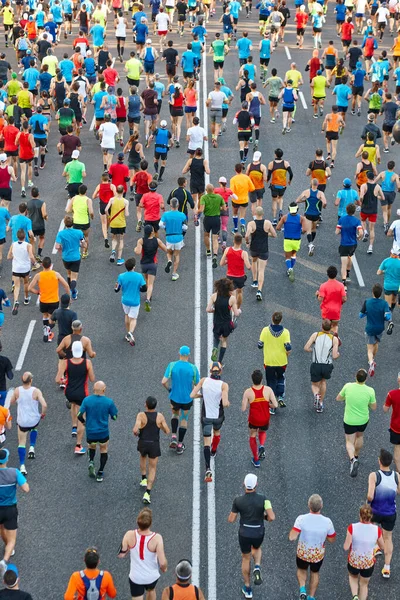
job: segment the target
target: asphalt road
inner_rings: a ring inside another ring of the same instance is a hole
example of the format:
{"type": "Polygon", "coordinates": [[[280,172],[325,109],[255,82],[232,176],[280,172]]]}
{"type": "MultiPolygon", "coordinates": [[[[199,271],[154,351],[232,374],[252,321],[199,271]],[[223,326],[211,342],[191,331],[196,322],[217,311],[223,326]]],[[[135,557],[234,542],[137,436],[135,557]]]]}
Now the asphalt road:
{"type": "MultiPolygon", "coordinates": [[[[366,496],[368,472],[377,469],[377,453],[382,446],[389,449],[388,419],[381,410],[387,391],[396,385],[398,365],[398,317],[392,338],[384,336],[379,351],[376,375],[371,382],[377,393],[378,411],[371,417],[357,479],[349,478],[342,425],[343,407],[334,401],[343,384],[353,379],[357,369],[367,365],[363,323],[358,318],[359,308],[377,279],[376,270],[391,248],[379,217],[374,254],[367,257],[365,244],[360,244],[356,255],[365,286],[361,287],[353,271],[340,326],[341,354],[328,387],[325,413],[315,415],[309,383],[309,355],[303,352],[304,343],[320,323],[319,307],[313,293],[324,280],[327,265],[339,265],[338,240],[334,234],[336,210],[332,203],[344,177],[353,177],[357,160],[354,156],[366,115],[366,104],[361,117],[348,115],[346,132],[341,136],[336,166],[327,188],[328,206],[317,235],[315,256],[309,259],[305,241],[297,263],[294,285],[285,276],[282,235],[271,241],[263,303],[257,303],[251,286],[245,287],[243,313],[229,342],[223,377],[230,385],[230,403],[215,464],[215,488],[204,485],[202,449],[193,444],[193,432],[199,431],[192,414],[183,457],[171,453],[165,438],[153,497],[154,529],[163,534],[170,571],[161,578],[160,588],[173,580],[173,567],[180,558],[193,556],[201,585],[208,600],[240,599],[241,577],[236,525],[226,523],[233,497],[241,492],[244,475],[254,469],[250,462],[246,421],[239,407],[253,368],[262,367],[262,352],[257,349],[258,336],[275,309],[284,312],[284,324],[291,332],[293,348],[287,374],[287,406],[273,418],[267,440],[267,457],[258,471],[260,489],[269,496],[276,514],[276,522],[267,525],[263,559],[264,585],[253,593],[255,598],[276,600],[296,598],[295,547],[286,537],[299,513],[307,512],[307,499],[313,492],[322,494],[325,514],[332,519],[338,534],[336,544],[328,548],[318,593],[319,600],[350,597],[343,544],[347,525],[358,519],[358,508],[366,496]]],[[[21,571],[21,586],[36,598],[61,598],[71,572],[82,567],[82,555],[87,545],[96,544],[101,554],[103,567],[113,572],[120,598],[129,598],[128,563],[115,558],[124,531],[135,526],[135,517],[142,506],[138,455],[131,429],[147,395],[156,395],[161,411],[169,418],[169,402],[161,381],[167,363],[176,359],[179,345],[189,344],[204,376],[209,362],[206,305],[211,279],[223,276],[223,267],[210,274],[202,244],[199,253],[200,231],[190,225],[182,255],[179,281],[173,283],[160,267],[150,313],[140,312],[134,350],[124,342],[123,313],[113,287],[120,269],[108,261],[109,252],[104,247],[97,213],[92,228],[90,256],[81,267],[78,298],[74,306],[98,355],[93,362],[96,378],[103,379],[120,412],[117,422],[111,424],[111,442],[105,480],[101,485],[88,478],[86,458],[73,455],[69,413],[54,380],[57,362],[53,345],[44,345],[41,339],[41,317],[34,300],[13,318],[7,310],[2,335],[3,350],[16,365],[30,322],[36,321],[21,371],[31,370],[49,405],[48,416],[40,426],[36,460],[27,466],[31,493],[19,498],[20,526],[15,560],[21,571]]],[[[260,143],[263,163],[269,163],[277,146],[282,148],[294,171],[294,180],[285,197],[285,206],[309,185],[304,173],[317,147],[325,145],[318,121],[312,118],[307,72],[303,74],[306,109],[299,103],[293,132],[282,137],[280,122],[272,126],[265,110],[260,143]]],[[[36,182],[50,212],[44,255],[50,255],[66,203],[61,161],[54,147],[59,137],[53,125],[46,165],[36,182]]],[[[220,174],[230,178],[239,155],[235,128],[229,127],[216,150],[210,148],[211,182],[216,184],[220,174]]],[[[370,598],[400,599],[398,567],[399,534],[394,530],[395,551],[391,579],[385,582],[380,575],[381,557],[370,585],[370,598]]],[[[99,146],[87,125],[82,131],[83,148],[81,158],[86,163],[88,191],[94,191],[103,168],[99,146]]],[[[161,192],[167,195],[174,186],[186,159],[184,144],[171,150],[161,192]]],[[[285,33],[289,53],[302,72],[311,55],[312,40],[308,29],[304,51],[296,49],[293,18],[285,33]]],[[[237,84],[238,58],[234,49],[227,57],[224,75],[230,88],[237,84]]],[[[137,237],[134,206],[127,227],[124,257],[132,256],[137,237]]],[[[281,45],[269,64],[283,77],[291,62],[281,45]]],[[[257,17],[255,11],[248,21],[241,15],[239,31],[249,29],[249,35],[258,46],[257,17]]],[[[15,429],[8,435],[12,466],[18,466],[15,429]]],[[[330,4],[324,43],[333,35],[333,8],[330,4]]],[[[10,292],[10,265],[5,265],[1,281],[5,290],[10,292]]],[[[212,61],[207,56],[207,89],[213,87],[212,61]]],[[[19,183],[14,190],[12,213],[18,211],[19,183]]],[[[189,39],[188,32],[181,40],[174,34],[174,40],[181,51],[189,39]]],[[[227,120],[229,124],[240,104],[237,94],[227,120]]],[[[212,18],[208,27],[211,40],[219,27],[212,18]]],[[[265,215],[271,216],[269,191],[264,198],[265,215]]],[[[61,258],[53,255],[56,269],[63,273],[61,258]]],[[[67,47],[62,41],[56,52],[59,58],[67,47]]],[[[398,156],[397,145],[383,161],[398,156]]],[[[392,44],[386,33],[383,48],[392,44]]],[[[166,100],[162,112],[167,117],[166,100]]]]}

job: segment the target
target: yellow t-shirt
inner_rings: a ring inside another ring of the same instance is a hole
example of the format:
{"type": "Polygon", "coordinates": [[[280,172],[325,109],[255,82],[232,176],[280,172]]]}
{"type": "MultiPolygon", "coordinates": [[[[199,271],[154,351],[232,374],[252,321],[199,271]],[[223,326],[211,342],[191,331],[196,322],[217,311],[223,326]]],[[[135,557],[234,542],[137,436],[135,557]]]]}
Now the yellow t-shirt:
{"type": "Polygon", "coordinates": [[[58,61],[57,57],[53,55],[49,55],[49,56],[44,57],[42,61],[42,66],[46,64],[48,65],[48,73],[54,77],[56,76],[56,69],[58,66],[58,61]]]}
{"type": "Polygon", "coordinates": [[[255,190],[255,187],[249,176],[243,174],[238,174],[231,178],[230,183],[230,187],[232,191],[237,197],[237,199],[233,201],[237,204],[245,204],[249,202],[248,193],[255,190]]]}
{"type": "Polygon", "coordinates": [[[12,8],[5,6],[3,10],[3,21],[4,25],[13,25],[14,21],[12,8]]]}
{"type": "Polygon", "coordinates": [[[274,332],[270,326],[263,328],[260,337],[260,341],[263,342],[264,362],[264,366],[284,366],[288,364],[288,359],[285,347],[285,344],[290,344],[290,334],[288,330],[284,328],[278,332],[274,332]]]}
{"type": "Polygon", "coordinates": [[[292,87],[297,90],[298,88],[299,82],[301,78],[302,77],[300,72],[296,70],[290,70],[286,72],[285,81],[291,80],[292,82],[292,87]]]}
{"type": "Polygon", "coordinates": [[[131,79],[136,80],[140,79],[140,71],[141,63],[138,59],[134,58],[130,58],[132,59],[127,60],[125,64],[126,70],[127,68],[127,77],[131,79]]]}

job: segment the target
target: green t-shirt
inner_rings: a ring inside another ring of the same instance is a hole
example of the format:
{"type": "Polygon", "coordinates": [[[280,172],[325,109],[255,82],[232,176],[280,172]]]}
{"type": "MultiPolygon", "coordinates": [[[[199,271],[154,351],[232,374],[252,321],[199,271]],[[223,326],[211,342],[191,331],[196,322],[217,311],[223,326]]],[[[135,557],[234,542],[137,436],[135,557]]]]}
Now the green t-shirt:
{"type": "Polygon", "coordinates": [[[280,77],[276,76],[271,76],[271,77],[267,79],[266,84],[267,82],[270,87],[269,96],[273,98],[278,98],[280,92],[283,86],[283,81],[280,77]]]}
{"type": "Polygon", "coordinates": [[[126,60],[125,66],[127,70],[127,77],[131,79],[136,80],[140,79],[140,71],[141,63],[138,59],[134,58],[132,58],[127,61],[126,60]]]}
{"type": "Polygon", "coordinates": [[[320,75],[313,78],[313,96],[316,98],[322,98],[326,97],[326,77],[322,75],[320,75]]]}
{"type": "Polygon", "coordinates": [[[204,216],[209,217],[220,216],[221,212],[220,211],[220,207],[225,208],[225,203],[221,195],[213,193],[209,193],[211,194],[206,194],[201,197],[200,202],[201,205],[204,205],[204,216]]]}
{"type": "Polygon", "coordinates": [[[58,118],[59,129],[64,130],[70,125],[72,125],[73,121],[75,117],[75,114],[73,110],[67,107],[63,107],[58,110],[58,114],[59,120],[58,118]]]}
{"type": "Polygon", "coordinates": [[[214,62],[223,62],[225,57],[225,42],[222,40],[214,40],[211,45],[213,49],[213,51],[214,59],[213,57],[214,62]]]}
{"type": "Polygon", "coordinates": [[[68,183],[83,183],[83,178],[82,174],[85,170],[85,164],[76,159],[74,159],[70,162],[65,165],[65,171],[69,176],[68,183]]]}
{"type": "Polygon", "coordinates": [[[369,406],[376,402],[375,392],[373,388],[364,384],[352,383],[346,383],[339,395],[345,399],[344,422],[348,425],[363,425],[369,421],[369,406]]]}

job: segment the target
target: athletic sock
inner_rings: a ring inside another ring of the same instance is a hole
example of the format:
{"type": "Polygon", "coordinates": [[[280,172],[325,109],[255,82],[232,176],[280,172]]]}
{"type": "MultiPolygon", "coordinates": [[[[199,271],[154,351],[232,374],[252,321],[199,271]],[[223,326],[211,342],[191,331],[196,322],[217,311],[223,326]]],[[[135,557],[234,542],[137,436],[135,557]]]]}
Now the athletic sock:
{"type": "Polygon", "coordinates": [[[295,266],[296,262],[296,257],[292,257],[291,260],[291,264],[292,268],[295,266]]]}
{"type": "Polygon", "coordinates": [[[311,235],[312,241],[314,241],[316,236],[316,232],[312,232],[311,235]]]}
{"type": "Polygon", "coordinates": [[[165,171],[165,167],[163,165],[160,169],[160,177],[161,179],[165,171]]]}
{"type": "Polygon", "coordinates": [[[350,270],[346,270],[346,277],[348,278],[350,275],[350,270]]]}
{"type": "Polygon", "coordinates": [[[307,234],[307,240],[310,245],[312,242],[312,234],[307,234]]]}
{"type": "Polygon", "coordinates": [[[210,468],[211,450],[210,446],[204,446],[204,447],[203,451],[204,455],[206,470],[209,470],[210,468]]]}
{"type": "Polygon", "coordinates": [[[35,429],[34,429],[30,431],[30,446],[32,446],[34,447],[36,443],[38,435],[38,431],[35,429]]]}
{"type": "Polygon", "coordinates": [[[216,452],[221,439],[221,436],[216,436],[214,435],[211,446],[212,452],[216,452]]]}
{"type": "Polygon", "coordinates": [[[226,350],[226,348],[224,347],[220,347],[219,356],[219,362],[222,363],[226,350]]]}
{"type": "Polygon", "coordinates": [[[99,471],[102,472],[103,472],[108,459],[108,454],[107,452],[105,453],[101,453],[100,456],[100,466],[99,471]]]}
{"type": "Polygon", "coordinates": [[[187,429],[182,427],[179,427],[178,434],[178,442],[181,443],[183,442],[187,429]]]}
{"type": "Polygon", "coordinates": [[[89,461],[93,462],[95,457],[96,451],[96,449],[89,448],[89,461]]]}
{"type": "Polygon", "coordinates": [[[258,142],[259,138],[259,129],[256,129],[255,132],[255,138],[258,142]]]}
{"type": "Polygon", "coordinates": [[[142,482],[144,479],[148,479],[147,478],[146,474],[143,475],[142,473],[141,478],[142,482]]]}
{"type": "Polygon", "coordinates": [[[217,348],[218,348],[220,340],[219,339],[217,336],[214,336],[214,347],[217,348]]]}
{"type": "Polygon", "coordinates": [[[233,219],[234,229],[237,229],[238,227],[238,218],[237,216],[233,216],[233,219]]]}
{"type": "Polygon", "coordinates": [[[249,149],[247,148],[245,148],[244,151],[244,156],[245,160],[247,158],[249,149]]]}
{"type": "Polygon", "coordinates": [[[26,450],[27,449],[23,446],[18,446],[18,453],[20,464],[20,465],[25,464],[26,450]]]}
{"type": "Polygon", "coordinates": [[[259,442],[260,446],[265,446],[266,438],[267,435],[265,431],[261,431],[259,430],[258,434],[259,442]]]}
{"type": "Polygon", "coordinates": [[[394,308],[395,310],[396,304],[397,303],[391,303],[391,307],[390,309],[393,313],[394,308]]]}
{"type": "Polygon", "coordinates": [[[67,281],[70,288],[71,288],[71,281],[70,277],[67,277],[67,281]]]}
{"type": "Polygon", "coordinates": [[[287,269],[291,268],[291,261],[292,263],[291,259],[286,259],[285,261],[286,267],[287,269]]]}
{"type": "Polygon", "coordinates": [[[178,425],[179,421],[177,416],[176,418],[175,416],[171,418],[171,429],[172,435],[176,435],[178,429],[178,425]]]}
{"type": "Polygon", "coordinates": [[[250,437],[249,439],[249,443],[252,454],[255,461],[258,460],[258,452],[257,441],[255,437],[250,437]]]}
{"type": "Polygon", "coordinates": [[[76,280],[71,280],[70,285],[71,292],[72,291],[76,289],[76,280]]]}
{"type": "Polygon", "coordinates": [[[244,151],[242,150],[240,150],[240,156],[241,162],[244,158],[244,151]]]}
{"type": "Polygon", "coordinates": [[[42,248],[38,248],[38,256],[42,256],[43,249],[42,248]]]}

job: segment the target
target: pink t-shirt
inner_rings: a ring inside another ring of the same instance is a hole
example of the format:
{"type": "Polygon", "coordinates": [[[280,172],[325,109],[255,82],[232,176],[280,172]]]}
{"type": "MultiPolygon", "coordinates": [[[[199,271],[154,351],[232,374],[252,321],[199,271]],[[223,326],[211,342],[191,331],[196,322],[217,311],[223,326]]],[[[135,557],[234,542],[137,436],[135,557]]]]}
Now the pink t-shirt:
{"type": "Polygon", "coordinates": [[[321,314],[323,319],[336,320],[340,320],[341,311],[343,300],[346,296],[344,285],[335,279],[330,279],[322,284],[319,289],[319,296],[323,297],[321,304],[321,314]]]}

